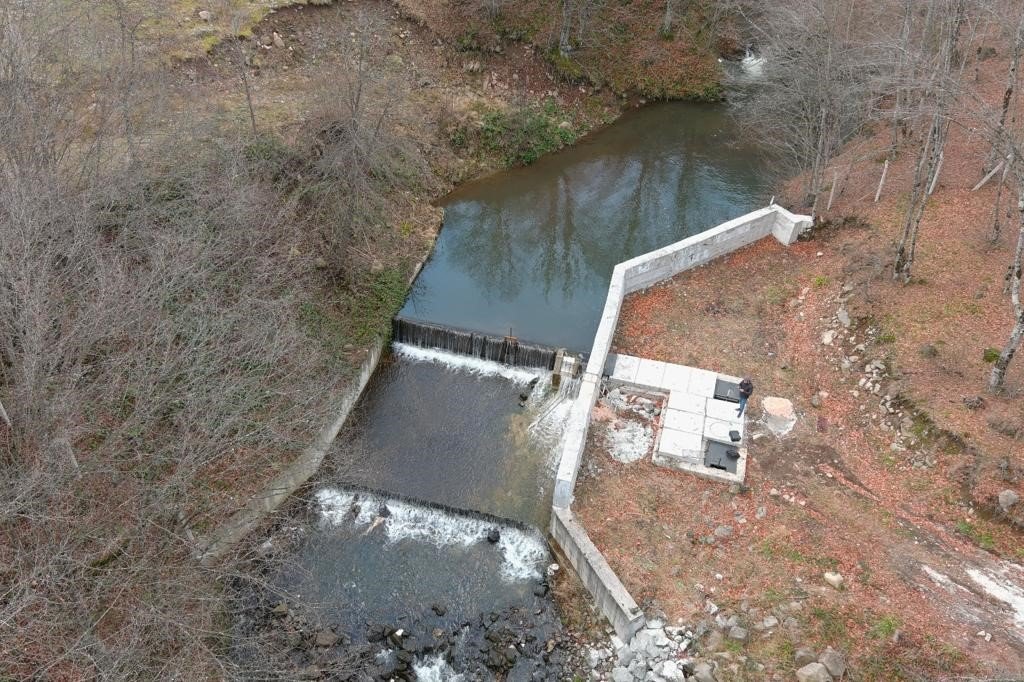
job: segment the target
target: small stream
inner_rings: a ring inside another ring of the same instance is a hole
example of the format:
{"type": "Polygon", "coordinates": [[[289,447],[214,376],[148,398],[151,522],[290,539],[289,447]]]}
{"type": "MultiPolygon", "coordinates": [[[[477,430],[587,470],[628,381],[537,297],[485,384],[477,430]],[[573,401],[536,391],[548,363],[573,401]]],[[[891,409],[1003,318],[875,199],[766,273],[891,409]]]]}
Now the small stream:
{"type": "MultiPolygon", "coordinates": [[[[555,461],[573,393],[552,389],[550,372],[541,367],[515,367],[490,360],[506,334],[532,343],[531,358],[544,357],[546,347],[588,351],[599,319],[611,270],[617,262],[665,245],[768,203],[768,168],[758,153],[739,139],[726,107],[673,103],[647,107],[529,167],[511,170],[466,185],[445,199],[446,219],[434,250],[400,314],[400,318],[491,335],[479,358],[399,342],[385,355],[315,485],[307,507],[313,521],[303,524],[290,556],[272,581],[315,619],[356,642],[402,651],[400,644],[374,644],[381,629],[435,633],[439,641],[411,650],[409,661],[383,661],[384,670],[408,678],[431,675],[436,679],[458,679],[456,672],[472,672],[472,680],[506,673],[510,679],[549,679],[564,658],[551,649],[560,629],[545,580],[551,559],[545,542],[555,461]],[[514,657],[494,630],[507,629],[514,657]]],[[[462,336],[445,345],[454,350],[474,345],[462,336]]]]}

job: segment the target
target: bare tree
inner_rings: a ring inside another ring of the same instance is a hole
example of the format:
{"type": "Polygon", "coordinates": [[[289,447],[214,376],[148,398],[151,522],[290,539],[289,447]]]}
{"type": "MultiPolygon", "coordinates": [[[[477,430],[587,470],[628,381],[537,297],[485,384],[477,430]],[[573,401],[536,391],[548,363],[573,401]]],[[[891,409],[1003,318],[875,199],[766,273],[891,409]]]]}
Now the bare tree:
{"type": "MultiPolygon", "coordinates": [[[[965,0],[958,0],[953,3],[940,2],[937,6],[930,4],[924,29],[926,38],[930,33],[931,21],[936,22],[939,47],[926,83],[921,90],[921,103],[918,110],[930,110],[929,127],[920,147],[902,235],[897,247],[893,276],[908,283],[911,278],[920,226],[929,196],[933,190],[941,168],[950,120],[949,115],[950,109],[956,99],[963,61],[959,56],[961,32],[966,16],[967,5],[965,0]],[[958,69],[958,58],[961,63],[958,69]]],[[[926,52],[924,59],[930,59],[926,52]]]]}
{"type": "Polygon", "coordinates": [[[869,76],[875,71],[879,57],[864,36],[866,32],[875,30],[878,22],[873,9],[849,0],[790,0],[763,9],[757,29],[764,40],[761,50],[765,58],[764,81],[757,94],[744,104],[741,114],[747,128],[769,148],[775,150],[789,171],[804,174],[803,204],[813,212],[817,210],[827,165],[841,145],[859,131],[867,121],[872,92],[869,76]]]}
{"type": "Polygon", "coordinates": [[[1018,350],[1024,337],[1024,302],[1021,295],[1022,285],[1022,269],[1024,269],[1024,172],[1018,171],[1018,208],[1020,228],[1014,256],[1009,273],[1009,283],[1011,302],[1014,318],[1014,323],[1006,343],[995,362],[989,380],[989,389],[996,392],[1003,387],[1007,370],[1011,361],[1018,350]]]}

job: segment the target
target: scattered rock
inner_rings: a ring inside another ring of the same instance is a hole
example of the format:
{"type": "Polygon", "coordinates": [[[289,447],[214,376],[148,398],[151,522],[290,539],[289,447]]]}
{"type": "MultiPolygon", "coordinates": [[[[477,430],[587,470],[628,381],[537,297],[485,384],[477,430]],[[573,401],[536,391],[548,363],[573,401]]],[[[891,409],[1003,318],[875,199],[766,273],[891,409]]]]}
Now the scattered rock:
{"type": "Polygon", "coordinates": [[[311,665],[298,672],[298,679],[303,680],[316,680],[321,678],[322,672],[317,666],[311,665]]]}
{"type": "Polygon", "coordinates": [[[766,517],[766,506],[759,506],[754,514],[757,519],[762,519],[766,517]]]}
{"type": "Polygon", "coordinates": [[[500,538],[500,532],[497,528],[493,528],[488,531],[487,535],[487,539],[489,543],[495,544],[499,542],[500,538]]]}
{"type": "Polygon", "coordinates": [[[731,627],[729,631],[729,638],[734,640],[743,642],[748,639],[748,631],[744,628],[737,625],[731,627]]]}
{"type": "Polygon", "coordinates": [[[713,630],[707,637],[704,643],[704,649],[707,651],[717,651],[721,646],[724,638],[721,632],[717,630],[713,630]]]}
{"type": "Polygon", "coordinates": [[[806,647],[800,647],[795,650],[794,657],[795,663],[798,668],[817,661],[817,656],[814,651],[806,647]]]}
{"type": "Polygon", "coordinates": [[[281,601],[273,608],[272,612],[274,616],[279,617],[283,617],[289,615],[289,608],[285,602],[281,601]]]}
{"type": "Polygon", "coordinates": [[[1013,490],[1009,489],[1003,489],[998,495],[998,503],[1003,512],[1007,512],[1015,505],[1019,502],[1020,498],[1019,494],[1013,490]]]}
{"type": "Polygon", "coordinates": [[[844,655],[829,646],[819,657],[818,662],[825,666],[829,673],[832,677],[841,678],[846,669],[846,663],[844,655]]]}
{"type": "Polygon", "coordinates": [[[762,628],[767,629],[773,628],[779,626],[779,620],[774,616],[769,615],[764,618],[761,624],[762,628]]]}
{"type": "Polygon", "coordinates": [[[731,537],[733,533],[733,529],[729,526],[725,525],[720,525],[714,530],[714,535],[719,538],[726,538],[731,537]]]}
{"type": "Polygon", "coordinates": [[[716,677],[714,674],[714,668],[710,662],[703,661],[694,665],[693,674],[693,678],[698,682],[718,682],[716,677]]]}
{"type": "Polygon", "coordinates": [[[832,345],[836,335],[836,332],[833,330],[828,330],[823,332],[821,336],[821,343],[824,345],[832,345]]]}
{"type": "Polygon", "coordinates": [[[848,312],[845,308],[840,308],[837,313],[837,318],[841,325],[845,328],[849,328],[851,325],[851,319],[848,312]]]}
{"type": "Polygon", "coordinates": [[[811,396],[810,402],[813,407],[817,408],[821,407],[822,403],[822,398],[821,400],[820,394],[816,393],[811,396]]]}
{"type": "Polygon", "coordinates": [[[685,682],[685,675],[675,661],[667,660],[660,663],[655,669],[655,673],[667,682],[685,682]]]}
{"type": "Polygon", "coordinates": [[[198,15],[199,19],[205,22],[208,22],[212,20],[212,13],[208,10],[199,10],[198,15]]]}
{"type": "Polygon", "coordinates": [[[572,127],[571,123],[568,121],[563,120],[558,124],[558,128],[562,130],[570,130],[572,127]]]}
{"type": "Polygon", "coordinates": [[[341,637],[329,629],[325,629],[318,632],[315,639],[315,645],[319,647],[331,647],[338,643],[341,637]]]}
{"type": "Polygon", "coordinates": [[[285,43],[282,37],[278,32],[274,31],[272,34],[273,45],[278,48],[283,49],[285,48],[285,43]]]}
{"type": "Polygon", "coordinates": [[[796,677],[799,682],[832,682],[832,679],[825,666],[819,662],[812,662],[800,668],[796,671],[796,677]]]}
{"type": "Polygon", "coordinates": [[[447,610],[443,605],[437,604],[433,604],[431,608],[432,610],[437,616],[442,617],[446,614],[447,610]]]}
{"type": "Polygon", "coordinates": [[[984,397],[976,395],[977,396],[968,396],[963,398],[963,402],[966,407],[971,410],[976,410],[984,408],[985,404],[984,397]]]}
{"type": "Polygon", "coordinates": [[[825,572],[823,575],[824,581],[837,590],[841,589],[844,583],[844,577],[838,572],[825,572]]]}
{"type": "Polygon", "coordinates": [[[611,675],[612,679],[612,682],[634,682],[634,678],[633,676],[626,667],[618,666],[613,668],[611,675]]]}

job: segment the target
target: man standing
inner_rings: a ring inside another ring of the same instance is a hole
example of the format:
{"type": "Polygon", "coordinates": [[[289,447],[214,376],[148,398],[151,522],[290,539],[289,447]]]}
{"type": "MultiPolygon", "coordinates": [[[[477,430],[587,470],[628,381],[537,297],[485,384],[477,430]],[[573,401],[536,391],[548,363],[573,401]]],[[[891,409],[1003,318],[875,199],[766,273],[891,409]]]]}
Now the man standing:
{"type": "Polygon", "coordinates": [[[739,407],[737,411],[737,417],[742,416],[748,400],[754,389],[753,383],[751,379],[745,376],[739,383],[739,392],[740,396],[739,401],[739,407]]]}

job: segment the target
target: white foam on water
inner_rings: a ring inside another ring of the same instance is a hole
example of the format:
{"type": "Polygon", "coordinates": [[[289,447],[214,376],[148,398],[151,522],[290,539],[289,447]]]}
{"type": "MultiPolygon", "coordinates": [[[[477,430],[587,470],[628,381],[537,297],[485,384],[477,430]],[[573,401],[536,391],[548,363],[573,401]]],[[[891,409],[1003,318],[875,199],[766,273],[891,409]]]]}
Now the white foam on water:
{"type": "Polygon", "coordinates": [[[461,682],[465,679],[463,674],[457,673],[454,670],[441,655],[434,655],[415,660],[412,665],[413,672],[415,673],[416,679],[425,682],[461,682]]]}
{"type": "Polygon", "coordinates": [[[430,362],[442,365],[449,369],[463,372],[478,376],[496,376],[504,378],[518,385],[525,385],[535,379],[541,378],[550,373],[545,370],[511,366],[470,356],[458,354],[436,349],[422,347],[401,343],[393,343],[393,350],[396,356],[418,362],[430,362]]]}
{"type": "Polygon", "coordinates": [[[741,66],[747,75],[754,77],[762,76],[765,62],[765,58],[749,52],[741,61],[741,66]]]}
{"type": "Polygon", "coordinates": [[[566,434],[565,427],[569,419],[574,402],[574,398],[557,395],[540,408],[538,416],[529,424],[528,431],[530,437],[548,449],[548,456],[545,461],[549,469],[554,469],[562,449],[562,443],[566,434]]]}
{"type": "Polygon", "coordinates": [[[372,495],[333,489],[320,489],[315,496],[319,504],[321,513],[326,520],[335,525],[340,525],[347,521],[357,525],[364,525],[372,522],[377,515],[382,500],[372,495]],[[354,510],[358,506],[358,513],[354,510]]]}
{"type": "MultiPolygon", "coordinates": [[[[1019,628],[1024,628],[1024,588],[1009,575],[1011,570],[1007,565],[997,575],[970,568],[966,571],[970,578],[988,594],[996,599],[1005,603],[1011,608],[1015,625],[1019,628]]],[[[1012,571],[1019,574],[1019,569],[1012,571]]]]}
{"type": "MultiPolygon", "coordinates": [[[[405,540],[426,542],[439,547],[451,546],[468,547],[481,542],[487,543],[487,533],[495,527],[494,522],[447,513],[441,510],[397,500],[389,500],[376,495],[355,493],[331,489],[322,489],[316,493],[322,517],[334,525],[368,526],[367,533],[381,526],[389,544],[405,540]],[[383,503],[389,508],[390,516],[379,516],[378,512],[383,503]],[[358,514],[353,513],[353,505],[359,505],[358,514]]],[[[499,527],[500,537],[497,548],[502,554],[500,576],[509,582],[540,579],[540,568],[548,557],[543,539],[536,533],[509,526],[499,527]]]]}

